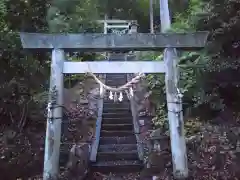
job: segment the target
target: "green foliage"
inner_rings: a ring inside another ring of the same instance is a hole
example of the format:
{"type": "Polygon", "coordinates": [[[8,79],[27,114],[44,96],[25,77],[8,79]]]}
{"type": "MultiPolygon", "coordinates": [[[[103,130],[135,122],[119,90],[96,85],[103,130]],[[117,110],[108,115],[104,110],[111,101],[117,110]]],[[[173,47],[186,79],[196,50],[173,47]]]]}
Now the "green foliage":
{"type": "MultiPolygon", "coordinates": [[[[180,84],[179,82],[181,92],[184,94],[183,103],[184,110],[188,109],[197,108],[204,104],[211,104],[213,109],[220,109],[223,107],[215,105],[217,104],[219,105],[221,100],[214,94],[210,94],[206,93],[204,86],[205,84],[206,72],[208,68],[210,56],[204,50],[199,52],[179,52],[179,61],[178,65],[180,70],[180,84]]],[[[157,108],[156,116],[153,120],[155,125],[158,126],[160,125],[166,127],[166,105],[165,86],[164,75],[148,75],[149,89],[153,92],[151,99],[157,108]]],[[[186,12],[178,13],[174,16],[174,21],[172,27],[169,31],[174,32],[187,32],[196,31],[196,24],[198,20],[197,16],[203,12],[203,2],[195,0],[191,0],[188,5],[188,9],[186,12]]],[[[162,60],[162,54],[155,60],[162,60]]]]}
{"type": "Polygon", "coordinates": [[[98,17],[97,5],[94,0],[81,1],[81,0],[70,1],[62,0],[53,0],[49,9],[48,8],[47,17],[48,25],[50,29],[50,32],[78,32],[95,31],[98,27],[95,21],[98,17]]]}
{"type": "Polygon", "coordinates": [[[240,16],[239,10],[240,6],[240,2],[237,0],[233,0],[229,1],[225,0],[221,1],[212,0],[208,2],[208,15],[204,17],[198,22],[197,27],[200,30],[207,30],[211,32],[209,39],[208,52],[211,58],[209,63],[208,74],[209,80],[207,81],[207,85],[208,89],[213,89],[218,92],[220,97],[224,99],[224,103],[228,106],[232,108],[236,108],[240,98],[238,89],[240,83],[238,78],[239,76],[239,52],[240,48],[239,43],[239,39],[240,37],[238,32],[240,28],[239,24],[240,16]]]}
{"type": "MultiPolygon", "coordinates": [[[[222,110],[227,107],[235,110],[238,109],[238,103],[240,98],[239,93],[239,68],[239,53],[240,47],[239,38],[239,14],[237,9],[240,8],[240,4],[238,0],[228,1],[227,0],[221,1],[213,0],[204,2],[199,0],[190,0],[189,2],[187,11],[175,14],[173,23],[170,31],[175,32],[189,32],[199,30],[206,30],[210,32],[210,37],[207,46],[204,50],[197,52],[179,52],[180,81],[180,86],[181,90],[184,94],[183,105],[185,111],[191,112],[199,109],[201,112],[193,115],[200,115],[205,114],[203,110],[206,106],[208,110],[217,111],[222,110]]],[[[158,109],[156,117],[154,119],[155,124],[163,126],[166,113],[166,100],[164,96],[164,79],[162,75],[148,75],[149,89],[153,92],[151,98],[159,100],[159,102],[153,101],[158,109]]]]}
{"type": "Polygon", "coordinates": [[[160,103],[156,104],[159,106],[156,108],[156,112],[157,112],[155,117],[152,120],[156,128],[160,128],[165,131],[168,130],[168,127],[167,114],[165,110],[165,104],[161,103],[163,104],[158,104],[160,103]]]}
{"type": "Polygon", "coordinates": [[[39,32],[47,29],[44,11],[43,11],[46,7],[46,0],[40,1],[39,0],[33,1],[0,0],[0,39],[1,45],[0,54],[1,58],[0,65],[0,109],[1,125],[7,124],[15,128],[20,132],[28,123],[30,115],[35,110],[35,105],[31,97],[37,92],[42,91],[46,80],[46,75],[48,75],[48,64],[43,61],[46,57],[46,55],[42,53],[33,54],[21,48],[21,44],[18,33],[20,31],[30,31],[39,32]]]}

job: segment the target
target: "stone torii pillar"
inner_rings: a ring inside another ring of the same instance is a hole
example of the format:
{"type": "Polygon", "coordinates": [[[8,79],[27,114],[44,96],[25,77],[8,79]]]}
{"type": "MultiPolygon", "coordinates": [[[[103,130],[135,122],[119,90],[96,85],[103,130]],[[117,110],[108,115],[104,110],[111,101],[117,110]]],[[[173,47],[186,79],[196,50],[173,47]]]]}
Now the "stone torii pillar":
{"type": "MultiPolygon", "coordinates": [[[[184,128],[182,100],[182,95],[179,89],[179,75],[178,60],[179,60],[177,52],[175,48],[170,48],[164,49],[164,59],[166,66],[166,74],[165,79],[166,89],[168,116],[169,127],[171,140],[171,152],[172,156],[173,174],[175,178],[180,179],[188,177],[188,165],[186,145],[184,133],[184,128]]],[[[161,31],[165,32],[170,29],[171,25],[170,14],[169,16],[168,0],[159,0],[160,7],[160,11],[161,31]]]]}
{"type": "Polygon", "coordinates": [[[44,161],[44,167],[43,180],[56,179],[58,178],[59,160],[60,151],[61,131],[62,118],[63,100],[63,75],[62,70],[63,72],[63,66],[65,58],[64,51],[61,49],[53,49],[52,52],[51,70],[50,85],[49,95],[48,112],[48,116],[46,126],[45,150],[44,161]]]}

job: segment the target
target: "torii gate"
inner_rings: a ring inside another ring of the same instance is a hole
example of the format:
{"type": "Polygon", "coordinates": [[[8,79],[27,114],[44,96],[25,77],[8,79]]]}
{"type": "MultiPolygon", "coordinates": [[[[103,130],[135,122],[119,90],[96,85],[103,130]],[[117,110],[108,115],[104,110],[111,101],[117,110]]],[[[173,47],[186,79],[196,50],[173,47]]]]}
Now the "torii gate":
{"type": "MultiPolygon", "coordinates": [[[[57,179],[59,162],[59,155],[61,131],[63,96],[63,74],[82,73],[87,73],[90,69],[92,73],[138,73],[140,69],[144,73],[166,73],[166,85],[168,105],[168,116],[170,124],[171,145],[174,168],[174,172],[181,173],[187,169],[186,148],[183,131],[183,123],[181,111],[181,102],[179,105],[178,90],[176,86],[177,80],[177,59],[176,55],[171,57],[166,53],[164,61],[152,61],[116,62],[103,61],[97,62],[72,62],[66,61],[64,51],[91,51],[100,52],[117,50],[136,51],[160,51],[166,48],[175,48],[183,50],[198,50],[205,46],[208,32],[182,33],[160,33],[156,34],[144,33],[120,34],[122,35],[97,33],[89,34],[56,34],[28,33],[22,32],[20,35],[23,48],[28,49],[39,49],[48,51],[52,51],[51,74],[49,104],[49,112],[47,120],[46,139],[45,143],[44,172],[44,180],[57,179]]],[[[134,25],[130,28],[137,29],[134,25]]]]}
{"type": "Polygon", "coordinates": [[[119,29],[127,30],[130,26],[132,22],[137,23],[137,21],[135,20],[127,20],[111,19],[106,19],[104,20],[97,20],[98,23],[103,23],[104,25],[104,34],[107,34],[109,29],[117,29],[121,30],[119,29]]]}

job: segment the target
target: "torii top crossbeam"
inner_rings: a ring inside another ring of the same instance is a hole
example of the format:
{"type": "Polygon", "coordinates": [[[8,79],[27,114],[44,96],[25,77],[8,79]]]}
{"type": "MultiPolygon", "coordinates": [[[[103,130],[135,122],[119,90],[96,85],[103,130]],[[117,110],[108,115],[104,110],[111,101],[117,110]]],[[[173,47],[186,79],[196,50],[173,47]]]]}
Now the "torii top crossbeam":
{"type": "Polygon", "coordinates": [[[98,23],[119,23],[123,24],[124,23],[129,24],[127,23],[135,22],[136,24],[137,20],[127,20],[113,19],[107,19],[105,20],[97,20],[98,23]]]}
{"type": "Polygon", "coordinates": [[[29,33],[22,32],[20,35],[23,48],[30,49],[63,49],[67,51],[92,51],[99,52],[115,50],[140,51],[151,51],[162,50],[165,48],[169,47],[187,50],[193,50],[200,49],[204,47],[208,36],[208,32],[179,33],[160,33],[156,34],[146,33],[141,33],[125,34],[121,35],[113,34],[93,33],[93,34],[88,33],[72,34],[68,33],[64,34],[55,34],[33,33],[29,33]]]}

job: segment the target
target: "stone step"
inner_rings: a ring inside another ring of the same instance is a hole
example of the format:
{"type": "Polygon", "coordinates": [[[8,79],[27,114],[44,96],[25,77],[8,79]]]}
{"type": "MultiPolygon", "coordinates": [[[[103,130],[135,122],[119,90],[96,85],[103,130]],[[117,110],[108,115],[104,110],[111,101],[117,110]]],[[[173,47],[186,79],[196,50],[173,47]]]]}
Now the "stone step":
{"type": "Polygon", "coordinates": [[[115,136],[122,137],[127,136],[134,135],[133,131],[132,130],[130,131],[118,130],[114,131],[110,131],[102,130],[101,132],[101,136],[104,137],[111,137],[115,136]]]}
{"type": "Polygon", "coordinates": [[[137,172],[141,171],[143,167],[140,161],[110,161],[100,162],[102,161],[94,163],[93,163],[91,167],[92,171],[104,173],[114,172],[115,173],[121,173],[126,172],[124,173],[131,172],[137,172]]]}
{"type": "Polygon", "coordinates": [[[117,102],[113,102],[115,101],[108,98],[108,97],[104,99],[103,100],[103,104],[107,104],[118,105],[123,105],[123,104],[127,106],[128,108],[131,104],[130,105],[130,100],[126,97],[123,96],[123,101],[121,101],[121,102],[117,100],[117,102]]]}
{"type": "Polygon", "coordinates": [[[114,78],[116,79],[109,79],[105,81],[105,84],[109,86],[115,87],[119,87],[125,84],[126,84],[127,80],[124,78],[125,79],[120,78],[122,79],[118,78],[114,78]]]}
{"type": "Polygon", "coordinates": [[[67,151],[63,151],[65,152],[60,152],[59,165],[61,166],[65,166],[67,164],[69,157],[69,152],[67,151]]]}
{"type": "Polygon", "coordinates": [[[127,130],[132,131],[133,129],[133,125],[132,123],[126,124],[121,124],[123,123],[119,124],[107,124],[103,123],[101,127],[101,130],[115,131],[116,130],[127,130]]]}
{"type": "MultiPolygon", "coordinates": [[[[106,174],[104,173],[103,172],[104,176],[106,176],[112,180],[112,179],[117,180],[152,180],[152,176],[146,177],[145,175],[143,178],[140,171],[136,171],[138,172],[133,172],[123,173],[125,172],[121,173],[122,172],[118,173],[108,172],[106,174]]],[[[89,173],[89,175],[83,180],[96,180],[96,178],[98,179],[104,179],[102,178],[104,177],[99,174],[98,174],[97,178],[95,173],[89,173]]]]}
{"type": "MultiPolygon", "coordinates": [[[[109,94],[108,93],[106,94],[105,95],[103,99],[103,103],[104,102],[115,104],[129,103],[130,105],[130,101],[127,96],[125,92],[123,92],[122,96],[123,94],[123,98],[122,101],[120,101],[117,99],[117,102],[114,102],[114,100],[109,98],[109,94]]],[[[119,97],[119,93],[117,93],[117,97],[118,99],[119,97]]],[[[116,86],[111,86],[114,87],[116,86]]]]}
{"type": "Polygon", "coordinates": [[[103,104],[119,105],[130,105],[130,101],[129,100],[125,100],[121,102],[120,101],[114,102],[115,101],[108,98],[107,98],[103,100],[103,104]]]}
{"type": "Polygon", "coordinates": [[[100,143],[100,145],[113,144],[136,144],[136,140],[135,136],[127,136],[125,137],[100,137],[99,145],[100,143]]]}
{"type": "MultiPolygon", "coordinates": [[[[116,76],[114,77],[108,77],[105,79],[105,83],[112,82],[110,81],[121,82],[125,82],[126,84],[127,80],[127,76],[116,76]]],[[[120,83],[117,85],[120,86],[120,83]]]]}
{"type": "Polygon", "coordinates": [[[126,84],[126,80],[121,80],[116,79],[112,80],[108,80],[104,83],[107,85],[113,87],[118,87],[122,85],[126,84]]]}
{"type": "Polygon", "coordinates": [[[106,76],[106,80],[111,79],[116,79],[114,78],[123,79],[127,79],[127,75],[125,74],[110,74],[106,76]]]}
{"type": "Polygon", "coordinates": [[[136,151],[131,151],[129,152],[101,152],[97,154],[97,161],[110,161],[127,160],[138,160],[138,152],[136,151]]]}
{"type": "Polygon", "coordinates": [[[108,112],[105,112],[102,114],[102,118],[110,118],[115,117],[122,118],[126,118],[130,117],[131,119],[132,115],[131,112],[127,112],[129,111],[125,112],[124,111],[122,112],[117,112],[112,111],[108,112]]]}
{"type": "MultiPolygon", "coordinates": [[[[107,76],[105,80],[105,83],[109,81],[114,81],[118,80],[119,81],[123,81],[127,82],[127,76],[125,75],[120,75],[116,76],[107,76]]],[[[119,83],[118,85],[120,85],[119,83]]]]}
{"type": "Polygon", "coordinates": [[[110,107],[103,107],[103,113],[114,112],[119,113],[122,112],[120,113],[125,112],[131,112],[131,109],[127,107],[117,107],[119,108],[112,107],[108,106],[110,107]]]}
{"type": "Polygon", "coordinates": [[[117,103],[118,102],[114,103],[113,100],[104,100],[103,103],[103,108],[115,108],[115,109],[119,108],[123,108],[130,109],[131,105],[129,100],[124,100],[123,102],[117,103]]]}
{"type": "MultiPolygon", "coordinates": [[[[105,83],[110,80],[121,80],[119,81],[124,80],[126,83],[127,79],[127,76],[125,75],[118,75],[114,76],[107,76],[105,80],[105,83]]],[[[120,85],[119,83],[118,85],[120,85]]]]}
{"type": "Polygon", "coordinates": [[[125,76],[126,78],[127,74],[125,73],[110,73],[112,74],[108,74],[107,73],[106,78],[113,77],[124,77],[125,76]]]}
{"type": "MultiPolygon", "coordinates": [[[[105,84],[112,87],[119,87],[125,84],[126,84],[127,81],[124,79],[113,79],[105,81],[105,84]]],[[[123,90],[124,94],[125,94],[125,93],[123,90]]]]}
{"type": "Polygon", "coordinates": [[[137,151],[137,145],[135,144],[110,144],[108,145],[100,145],[98,151],[101,152],[107,152],[105,151],[110,152],[108,151],[114,152],[131,151],[137,151]]]}
{"type": "Polygon", "coordinates": [[[117,116],[110,118],[103,117],[102,120],[102,124],[115,124],[113,125],[120,124],[132,124],[133,122],[132,118],[131,116],[127,117],[115,117],[117,116]]]}
{"type": "Polygon", "coordinates": [[[117,108],[115,109],[121,108],[125,108],[130,109],[130,103],[129,102],[115,103],[110,102],[112,101],[107,101],[107,100],[103,102],[103,109],[106,108],[117,108]]]}

